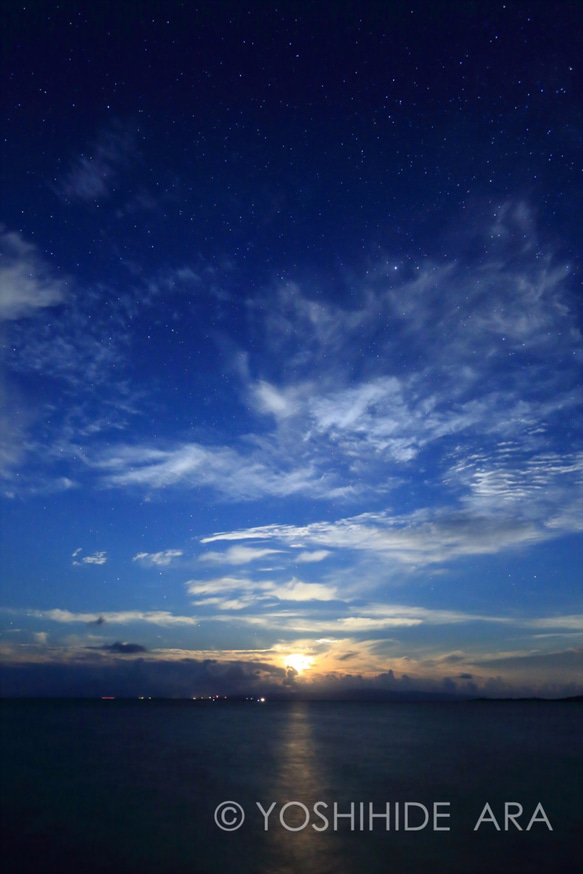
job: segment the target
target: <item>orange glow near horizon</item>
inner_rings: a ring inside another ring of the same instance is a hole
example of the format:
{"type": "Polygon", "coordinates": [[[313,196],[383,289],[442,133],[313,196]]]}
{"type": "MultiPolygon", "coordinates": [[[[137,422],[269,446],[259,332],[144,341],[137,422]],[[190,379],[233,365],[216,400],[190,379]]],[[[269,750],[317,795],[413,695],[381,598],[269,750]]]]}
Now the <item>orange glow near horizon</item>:
{"type": "Polygon", "coordinates": [[[286,658],[285,667],[294,669],[299,674],[311,668],[314,660],[312,658],[301,653],[293,653],[286,658]]]}

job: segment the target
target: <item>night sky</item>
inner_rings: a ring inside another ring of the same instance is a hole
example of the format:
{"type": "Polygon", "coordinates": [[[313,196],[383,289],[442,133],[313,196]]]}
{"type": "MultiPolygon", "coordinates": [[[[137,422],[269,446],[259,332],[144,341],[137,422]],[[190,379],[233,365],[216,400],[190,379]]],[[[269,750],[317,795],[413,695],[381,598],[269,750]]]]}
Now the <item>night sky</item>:
{"type": "Polygon", "coordinates": [[[100,2],[10,2],[3,26],[0,265],[1,411],[1,690],[4,695],[186,696],[244,694],[346,695],[400,692],[559,696],[583,693],[582,482],[583,6],[578,2],[100,2]]]}

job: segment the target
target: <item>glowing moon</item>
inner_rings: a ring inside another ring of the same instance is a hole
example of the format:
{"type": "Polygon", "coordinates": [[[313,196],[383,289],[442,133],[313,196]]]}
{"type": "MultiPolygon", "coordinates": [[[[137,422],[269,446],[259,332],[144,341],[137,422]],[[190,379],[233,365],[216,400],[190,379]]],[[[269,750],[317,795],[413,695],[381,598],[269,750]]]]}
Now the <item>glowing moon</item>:
{"type": "Polygon", "coordinates": [[[285,664],[286,667],[290,667],[296,671],[299,674],[308,669],[312,666],[313,660],[312,658],[299,653],[295,653],[287,657],[285,664]]]}

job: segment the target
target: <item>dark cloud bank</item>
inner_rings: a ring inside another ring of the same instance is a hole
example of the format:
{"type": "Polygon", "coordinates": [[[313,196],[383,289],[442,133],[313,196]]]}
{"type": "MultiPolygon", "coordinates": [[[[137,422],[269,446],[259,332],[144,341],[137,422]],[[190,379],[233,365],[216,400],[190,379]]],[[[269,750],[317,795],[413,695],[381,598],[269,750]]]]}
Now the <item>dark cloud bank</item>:
{"type": "Polygon", "coordinates": [[[263,696],[269,699],[326,700],[459,700],[478,697],[565,697],[580,694],[581,689],[572,684],[536,686],[510,686],[499,677],[483,678],[479,685],[472,675],[465,673],[439,679],[411,677],[405,674],[397,678],[392,670],[370,677],[353,674],[320,675],[306,680],[290,668],[285,669],[261,662],[255,662],[184,659],[173,661],[143,657],[144,648],[137,644],[116,642],[100,649],[100,656],[88,655],[87,659],[73,662],[22,662],[5,665],[0,673],[0,696],[5,697],[68,697],[89,698],[107,696],[126,698],[151,697],[176,699],[218,695],[222,697],[263,696]]]}

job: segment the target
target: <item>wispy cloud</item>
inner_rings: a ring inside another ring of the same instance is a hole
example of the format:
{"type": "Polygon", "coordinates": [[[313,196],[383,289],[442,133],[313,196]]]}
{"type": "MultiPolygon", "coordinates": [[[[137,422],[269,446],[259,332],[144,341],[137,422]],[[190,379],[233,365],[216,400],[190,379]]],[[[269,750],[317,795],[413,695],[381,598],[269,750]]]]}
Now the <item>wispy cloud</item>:
{"type": "Polygon", "coordinates": [[[150,446],[119,446],[107,451],[94,463],[94,467],[102,472],[103,485],[111,487],[138,487],[152,489],[161,489],[174,486],[185,488],[209,487],[225,497],[234,500],[255,500],[266,495],[283,497],[292,495],[319,494],[326,496],[346,493],[350,488],[335,485],[333,472],[324,478],[309,464],[288,470],[282,469],[275,459],[265,461],[265,454],[258,451],[244,453],[224,446],[205,446],[195,442],[164,449],[150,446]]]}
{"type": "MultiPolygon", "coordinates": [[[[399,272],[382,260],[362,274],[348,304],[330,300],[293,282],[274,287],[247,301],[253,317],[253,334],[247,349],[235,345],[227,330],[216,340],[236,377],[232,399],[246,413],[223,428],[197,429],[197,437],[152,440],[136,428],[130,439],[102,439],[102,428],[89,429],[98,421],[125,427],[127,418],[137,416],[136,389],[130,381],[130,323],[139,311],[139,304],[207,288],[205,307],[235,307],[234,297],[211,292],[221,279],[201,265],[179,267],[146,280],[135,278],[140,288],[117,297],[107,294],[107,309],[96,289],[72,307],[68,318],[36,338],[28,332],[25,346],[15,341],[10,363],[13,368],[64,379],[78,392],[86,386],[92,394],[115,371],[116,397],[99,399],[111,406],[91,422],[87,410],[71,411],[59,437],[59,452],[36,452],[36,457],[64,458],[63,446],[83,474],[93,473],[102,487],[155,492],[206,488],[227,503],[298,497],[357,506],[384,497],[386,505],[407,483],[425,481],[442,490],[441,501],[470,510],[470,500],[502,500],[502,474],[522,484],[547,457],[565,453],[560,435],[575,424],[582,403],[578,375],[583,353],[569,289],[569,268],[539,247],[533,221],[525,204],[508,204],[500,209],[483,235],[499,240],[495,250],[477,264],[460,250],[458,259],[440,266],[428,259],[399,272]],[[514,472],[503,453],[508,445],[522,446],[522,458],[514,454],[514,472]],[[494,496],[495,475],[486,468],[497,457],[498,493],[494,496]],[[519,229],[524,245],[512,245],[519,229]]],[[[547,508],[558,520],[560,512],[547,501],[547,508]]]]}
{"type": "Polygon", "coordinates": [[[120,173],[129,163],[135,148],[135,139],[130,130],[119,125],[112,129],[103,131],[89,147],[87,151],[76,158],[61,181],[58,189],[63,197],[69,200],[90,204],[108,197],[115,191],[120,179],[120,173]]]}
{"type": "Polygon", "coordinates": [[[446,477],[447,481],[464,489],[463,504],[473,512],[488,515],[502,514],[525,520],[534,520],[556,534],[581,530],[583,523],[579,512],[583,507],[583,452],[564,452],[526,453],[523,447],[514,443],[506,443],[495,447],[490,454],[467,454],[453,465],[446,477]]]}
{"type": "Polygon", "coordinates": [[[134,556],[132,560],[136,561],[145,566],[159,566],[166,567],[172,564],[174,560],[180,558],[183,554],[182,550],[170,549],[159,552],[153,553],[139,553],[134,556]]]}
{"type": "Polygon", "coordinates": [[[200,556],[200,560],[204,562],[221,563],[229,565],[241,565],[249,563],[271,555],[277,554],[281,551],[268,548],[257,548],[241,546],[233,546],[223,552],[208,552],[200,556]]]}
{"type": "Polygon", "coordinates": [[[44,309],[56,306],[64,301],[68,295],[67,280],[58,276],[57,271],[40,254],[36,246],[24,240],[19,232],[0,231],[0,320],[14,320],[31,317],[44,309]]]}
{"type": "Polygon", "coordinates": [[[326,602],[336,600],[338,596],[336,588],[331,585],[314,582],[306,582],[293,577],[287,580],[279,581],[268,579],[260,580],[242,577],[225,576],[218,578],[203,580],[191,580],[186,583],[186,591],[202,606],[212,605],[213,610],[237,610],[252,607],[255,612],[262,607],[266,607],[280,601],[307,602],[326,602]]]}
{"type": "Polygon", "coordinates": [[[534,628],[572,631],[579,632],[583,632],[583,614],[575,614],[571,615],[561,615],[545,618],[537,618],[529,620],[526,624],[530,627],[534,628]]]}
{"type": "Polygon", "coordinates": [[[4,608],[3,612],[15,615],[22,613],[34,618],[58,623],[87,625],[118,624],[145,623],[159,625],[164,627],[177,625],[194,626],[200,621],[194,616],[175,615],[168,611],[104,611],[99,613],[93,612],[75,612],[59,608],[44,610],[33,609],[25,610],[19,610],[4,608]]]}
{"type": "Polygon", "coordinates": [[[329,550],[316,550],[312,551],[304,551],[292,557],[295,563],[305,563],[320,562],[327,558],[331,554],[329,550]]]}
{"type": "Polygon", "coordinates": [[[544,541],[568,532],[545,525],[546,519],[531,518],[530,507],[526,507],[523,517],[490,513],[477,514],[467,509],[440,508],[417,511],[409,515],[393,515],[387,512],[369,513],[339,519],[334,522],[316,522],[305,526],[273,525],[213,534],[201,539],[202,543],[237,540],[270,541],[280,546],[308,548],[323,547],[327,549],[367,552],[379,558],[416,568],[468,555],[494,554],[506,549],[544,541]]]}
{"type": "Polygon", "coordinates": [[[254,627],[261,627],[288,639],[294,639],[299,634],[320,637],[324,635],[341,640],[359,634],[362,640],[385,640],[385,631],[393,629],[412,629],[422,626],[441,626],[464,625],[471,623],[490,623],[511,624],[512,620],[502,616],[469,613],[462,611],[421,608],[405,605],[372,604],[361,606],[342,603],[335,610],[326,605],[326,601],[336,601],[335,593],[322,586],[302,584],[294,597],[293,587],[295,580],[288,587],[273,588],[271,594],[279,595],[278,602],[270,608],[268,604],[262,605],[265,609],[254,610],[246,615],[226,609],[219,599],[211,600],[211,604],[222,609],[221,613],[212,614],[213,619],[228,622],[244,623],[254,627]],[[314,588],[314,600],[309,599],[309,588],[314,588]],[[288,600],[301,602],[297,604],[285,604],[288,600]]]}
{"type": "Polygon", "coordinates": [[[364,632],[363,640],[371,632],[394,628],[407,628],[423,625],[442,626],[475,623],[493,623],[529,627],[574,627],[573,623],[580,623],[581,617],[562,617],[556,620],[543,618],[533,619],[523,623],[509,617],[455,610],[422,608],[405,604],[370,603],[362,605],[339,601],[334,587],[307,583],[294,578],[283,583],[268,581],[259,582],[243,578],[224,577],[205,581],[191,580],[186,583],[186,590],[196,603],[197,613],[191,616],[162,611],[112,611],[100,613],[76,612],[57,608],[47,610],[2,608],[5,615],[23,615],[43,621],[65,625],[96,626],[113,625],[134,626],[140,623],[168,628],[183,626],[200,626],[203,622],[234,621],[254,627],[261,626],[293,639],[300,633],[312,635],[316,639],[328,634],[334,640],[364,632]],[[243,614],[240,609],[252,606],[261,608],[243,614]],[[237,607],[230,605],[230,600],[239,603],[237,607]]]}
{"type": "MultiPolygon", "coordinates": [[[[266,495],[281,497],[296,495],[351,501],[383,490],[389,493],[430,459],[444,463],[460,440],[487,454],[508,441],[521,442],[526,450],[549,451],[559,422],[574,414],[582,402],[576,374],[583,350],[568,291],[569,265],[555,263],[550,255],[540,256],[533,239],[523,248],[506,247],[470,270],[462,258],[443,267],[427,262],[399,278],[380,267],[363,278],[359,303],[352,308],[322,299],[310,299],[299,285],[288,284],[249,303],[257,320],[256,354],[246,351],[246,366],[239,370],[242,398],[257,416],[255,430],[235,434],[235,444],[189,442],[163,446],[146,444],[114,447],[100,461],[105,484],[118,487],[133,485],[151,489],[209,487],[230,500],[255,500],[266,495]]],[[[522,228],[526,207],[502,210],[495,221],[513,237],[513,222],[522,228]]]]}
{"type": "Polygon", "coordinates": [[[84,556],[81,556],[82,548],[78,548],[72,555],[73,560],[72,564],[77,566],[84,565],[104,565],[107,561],[107,555],[106,551],[98,551],[92,554],[84,556]]]}

